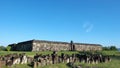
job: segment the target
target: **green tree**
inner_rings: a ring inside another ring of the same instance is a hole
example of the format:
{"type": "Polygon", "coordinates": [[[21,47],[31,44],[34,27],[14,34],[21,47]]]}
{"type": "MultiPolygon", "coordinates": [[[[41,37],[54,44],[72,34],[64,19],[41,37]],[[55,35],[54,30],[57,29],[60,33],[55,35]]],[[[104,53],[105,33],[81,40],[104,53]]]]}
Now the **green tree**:
{"type": "Polygon", "coordinates": [[[10,45],[9,47],[8,45],[6,48],[7,51],[10,51],[11,49],[10,45]]]}
{"type": "Polygon", "coordinates": [[[0,46],[0,51],[5,51],[6,47],[2,46],[0,46]]]}
{"type": "Polygon", "coordinates": [[[119,50],[114,46],[110,46],[110,50],[119,50]]]}
{"type": "Polygon", "coordinates": [[[108,50],[106,51],[110,50],[114,50],[116,51],[119,50],[115,47],[117,46],[110,46],[108,47],[103,47],[103,50],[108,50]]]}
{"type": "Polygon", "coordinates": [[[110,50],[109,47],[103,47],[103,50],[110,50]]]}

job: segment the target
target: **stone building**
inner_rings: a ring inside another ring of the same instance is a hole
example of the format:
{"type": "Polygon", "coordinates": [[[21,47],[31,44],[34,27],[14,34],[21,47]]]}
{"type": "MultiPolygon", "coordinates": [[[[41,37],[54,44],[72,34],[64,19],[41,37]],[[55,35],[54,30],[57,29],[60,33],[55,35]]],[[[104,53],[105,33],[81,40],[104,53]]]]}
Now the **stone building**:
{"type": "Polygon", "coordinates": [[[66,42],[62,42],[52,41],[38,40],[32,40],[28,41],[22,42],[15,44],[8,45],[11,46],[11,50],[14,51],[76,51],[74,50],[79,51],[92,51],[90,50],[94,51],[98,50],[102,50],[102,46],[99,44],[93,44],[79,43],[73,43],[73,41],[69,42],[71,43],[66,42]]]}

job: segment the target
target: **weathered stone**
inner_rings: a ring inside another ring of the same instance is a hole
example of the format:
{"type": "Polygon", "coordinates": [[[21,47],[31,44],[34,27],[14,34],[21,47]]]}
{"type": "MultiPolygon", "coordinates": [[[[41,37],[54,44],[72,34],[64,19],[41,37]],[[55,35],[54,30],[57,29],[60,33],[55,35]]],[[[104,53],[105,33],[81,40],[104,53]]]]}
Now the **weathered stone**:
{"type": "Polygon", "coordinates": [[[27,64],[27,60],[28,60],[26,55],[23,55],[22,59],[21,64],[27,64]]]}
{"type": "Polygon", "coordinates": [[[92,51],[90,50],[94,51],[98,50],[102,50],[102,46],[99,44],[93,44],[79,43],[73,43],[71,40],[71,43],[66,42],[62,42],[50,41],[36,40],[31,40],[29,41],[21,42],[17,44],[8,45],[12,47],[11,49],[14,51],[69,51],[67,50],[73,51],[77,50],[78,51],[92,51]]]}

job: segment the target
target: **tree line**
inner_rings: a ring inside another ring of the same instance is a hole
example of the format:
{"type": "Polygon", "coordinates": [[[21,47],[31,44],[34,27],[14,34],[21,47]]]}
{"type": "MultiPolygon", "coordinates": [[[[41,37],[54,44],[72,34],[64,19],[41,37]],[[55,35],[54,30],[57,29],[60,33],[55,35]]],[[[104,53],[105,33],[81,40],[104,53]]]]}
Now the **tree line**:
{"type": "Polygon", "coordinates": [[[118,51],[117,47],[115,46],[109,46],[107,47],[108,46],[104,47],[101,49],[108,51],[112,51],[110,50],[114,51],[118,51]]]}

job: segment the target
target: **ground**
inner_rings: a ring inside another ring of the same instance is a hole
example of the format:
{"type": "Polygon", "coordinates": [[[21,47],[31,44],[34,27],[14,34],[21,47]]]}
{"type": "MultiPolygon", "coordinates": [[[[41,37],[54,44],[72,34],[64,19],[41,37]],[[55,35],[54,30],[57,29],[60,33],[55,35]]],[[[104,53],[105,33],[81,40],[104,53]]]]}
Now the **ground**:
{"type": "MultiPolygon", "coordinates": [[[[98,52],[103,54],[106,55],[110,55],[110,56],[112,59],[112,61],[107,63],[91,64],[90,64],[84,63],[86,64],[81,63],[77,63],[73,64],[77,66],[78,65],[82,66],[82,68],[120,68],[120,52],[116,51],[100,51],[102,52],[98,52]]],[[[36,53],[45,54],[51,54],[52,52],[51,51],[39,52],[20,52],[16,51],[18,52],[13,51],[15,52],[11,51],[7,52],[9,51],[0,51],[0,55],[3,55],[13,53],[25,53],[29,56],[33,57],[36,53]]],[[[64,63],[60,63],[62,64],[58,64],[50,65],[42,67],[43,68],[70,68],[64,63]]],[[[11,67],[12,68],[32,68],[26,65],[16,65],[11,67]]],[[[75,51],[71,51],[73,52],[69,51],[62,51],[57,53],[60,55],[62,53],[70,54],[77,53],[79,52],[75,51]]],[[[7,67],[2,67],[5,68],[9,68],[7,67]]]]}

